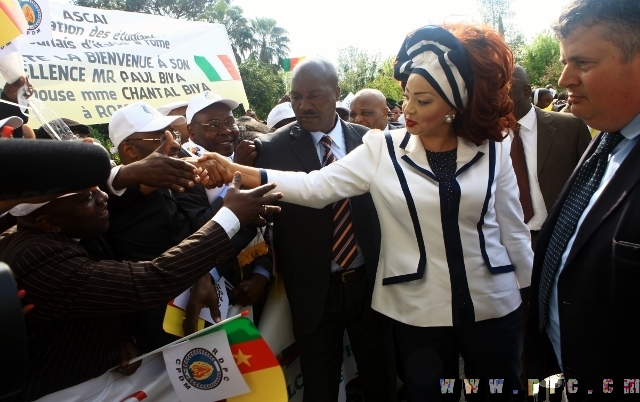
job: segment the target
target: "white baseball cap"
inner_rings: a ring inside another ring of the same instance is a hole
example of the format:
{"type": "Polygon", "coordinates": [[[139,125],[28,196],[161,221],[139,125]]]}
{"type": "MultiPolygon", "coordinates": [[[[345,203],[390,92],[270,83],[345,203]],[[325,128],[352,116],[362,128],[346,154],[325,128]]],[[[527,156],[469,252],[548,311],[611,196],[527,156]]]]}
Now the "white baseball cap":
{"type": "Polygon", "coordinates": [[[226,99],[217,94],[207,90],[197,95],[190,100],[186,112],[186,120],[188,124],[190,124],[195,114],[207,107],[215,103],[222,103],[228,106],[232,111],[239,106],[239,103],[235,101],[230,99],[226,99]]]}
{"type": "Polygon", "coordinates": [[[272,128],[276,125],[283,120],[292,118],[296,117],[290,102],[285,102],[275,106],[268,115],[267,120],[267,127],[272,128]]]}
{"type": "Polygon", "coordinates": [[[167,116],[168,116],[170,112],[176,109],[183,107],[188,106],[189,102],[187,101],[176,101],[178,102],[174,102],[163,105],[157,108],[157,109],[162,115],[167,116]]]}
{"type": "MultiPolygon", "coordinates": [[[[52,201],[48,201],[43,203],[37,203],[33,204],[27,203],[19,204],[15,206],[9,210],[9,215],[10,214],[16,217],[25,216],[31,213],[47,204],[52,201]]],[[[65,198],[79,193],[76,192],[71,192],[73,193],[64,194],[54,199],[65,198]]]]}
{"type": "Polygon", "coordinates": [[[136,132],[151,132],[161,130],[172,124],[185,124],[185,119],[181,116],[164,116],[153,107],[144,102],[137,102],[119,109],[113,114],[109,123],[109,137],[117,150],[121,142],[131,135],[136,132]]]}
{"type": "Polygon", "coordinates": [[[22,126],[23,122],[23,120],[19,117],[15,116],[11,116],[2,120],[0,120],[0,127],[7,126],[14,128],[14,129],[22,126]]]}
{"type": "Polygon", "coordinates": [[[337,101],[336,104],[336,110],[340,109],[346,111],[347,113],[351,113],[350,112],[349,108],[342,103],[343,102],[337,101]]]}

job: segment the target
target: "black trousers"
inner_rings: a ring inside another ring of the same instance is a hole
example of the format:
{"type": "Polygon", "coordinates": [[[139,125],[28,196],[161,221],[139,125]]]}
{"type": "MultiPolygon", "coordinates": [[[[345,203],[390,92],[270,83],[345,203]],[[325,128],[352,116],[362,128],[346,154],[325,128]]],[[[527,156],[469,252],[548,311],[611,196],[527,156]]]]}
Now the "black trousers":
{"type": "Polygon", "coordinates": [[[405,372],[409,394],[411,401],[440,401],[441,390],[440,379],[459,379],[459,354],[463,356],[465,367],[465,377],[475,379],[510,379],[512,389],[523,389],[520,381],[523,321],[521,306],[511,313],[503,317],[465,324],[455,327],[418,327],[405,324],[394,320],[395,334],[405,372]]]}
{"type": "Polygon", "coordinates": [[[339,387],[341,380],[341,369],[343,358],[343,337],[346,328],[349,337],[351,351],[354,355],[358,370],[358,376],[366,402],[384,402],[395,401],[396,385],[395,367],[391,320],[371,309],[371,295],[368,290],[366,274],[350,283],[331,282],[325,306],[325,310],[319,326],[312,334],[304,336],[295,336],[300,349],[301,368],[304,384],[303,401],[308,402],[333,402],[338,400],[339,387]]]}

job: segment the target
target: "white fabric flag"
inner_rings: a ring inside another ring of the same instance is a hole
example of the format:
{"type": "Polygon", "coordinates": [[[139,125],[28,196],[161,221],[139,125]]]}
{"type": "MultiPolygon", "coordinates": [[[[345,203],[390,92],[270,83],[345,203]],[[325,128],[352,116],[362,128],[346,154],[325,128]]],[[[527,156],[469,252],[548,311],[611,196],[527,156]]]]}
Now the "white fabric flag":
{"type": "Polygon", "coordinates": [[[107,372],[101,376],[92,379],[77,385],[45,396],[37,400],[37,402],[121,402],[149,401],[158,402],[175,402],[180,400],[175,392],[168,377],[164,362],[160,353],[144,358],[141,367],[132,376],[124,376],[118,372],[107,372]]]}
{"type": "Polygon", "coordinates": [[[227,336],[223,330],[204,337],[192,339],[164,350],[163,354],[168,373],[174,389],[182,401],[197,402],[208,402],[221,400],[250,392],[250,389],[239,371],[231,352],[227,336]]]}
{"type": "MultiPolygon", "coordinates": [[[[222,321],[229,316],[229,297],[227,291],[227,287],[233,288],[223,276],[216,284],[216,289],[219,299],[218,305],[222,321]]],[[[182,293],[173,300],[174,305],[179,308],[186,311],[188,302],[192,289],[192,287],[182,293]]],[[[213,324],[214,322],[209,308],[202,308],[200,312],[200,318],[208,322],[213,324]]]]}

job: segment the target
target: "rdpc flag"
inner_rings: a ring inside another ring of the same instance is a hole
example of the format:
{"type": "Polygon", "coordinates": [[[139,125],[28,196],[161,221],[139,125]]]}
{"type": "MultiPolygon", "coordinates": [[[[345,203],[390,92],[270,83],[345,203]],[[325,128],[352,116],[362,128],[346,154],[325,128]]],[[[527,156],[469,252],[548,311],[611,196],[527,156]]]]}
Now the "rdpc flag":
{"type": "Polygon", "coordinates": [[[208,402],[220,400],[251,392],[240,372],[232,355],[227,336],[223,330],[203,337],[197,338],[178,344],[163,351],[163,355],[169,376],[174,389],[182,401],[199,402],[208,402]]]}

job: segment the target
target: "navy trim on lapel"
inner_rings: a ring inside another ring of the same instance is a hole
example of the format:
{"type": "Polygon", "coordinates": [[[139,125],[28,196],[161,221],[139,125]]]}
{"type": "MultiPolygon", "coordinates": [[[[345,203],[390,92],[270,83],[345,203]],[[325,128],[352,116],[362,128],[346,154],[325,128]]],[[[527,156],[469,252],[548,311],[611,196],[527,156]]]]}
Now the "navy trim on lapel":
{"type": "Polygon", "coordinates": [[[435,175],[431,172],[419,166],[407,155],[402,155],[401,159],[408,163],[410,166],[422,173],[433,179],[434,181],[439,182],[435,175]]]}
{"type": "Polygon", "coordinates": [[[402,169],[397,160],[392,138],[388,130],[384,132],[388,150],[392,162],[400,183],[408,207],[417,241],[420,255],[416,273],[396,276],[394,277],[384,278],[382,282],[383,286],[388,285],[413,281],[422,278],[425,272],[427,259],[426,254],[426,250],[418,218],[417,210],[402,169]]]}
{"type": "Polygon", "coordinates": [[[322,167],[317,152],[313,143],[311,134],[297,125],[295,123],[291,128],[290,134],[293,138],[289,145],[300,161],[305,168],[307,173],[311,171],[318,170],[322,167]]]}
{"type": "Polygon", "coordinates": [[[457,171],[455,175],[456,177],[458,176],[478,161],[484,154],[483,152],[479,152],[472,158],[473,159],[463,166],[457,171]]]}
{"type": "MultiPolygon", "coordinates": [[[[411,137],[411,134],[407,132],[405,136],[399,145],[400,148],[405,149],[411,137]]],[[[386,129],[385,131],[385,135],[387,133],[386,129]]]]}
{"type": "Polygon", "coordinates": [[[488,206],[491,196],[491,190],[495,177],[496,153],[495,142],[493,141],[489,141],[489,175],[486,195],[480,219],[477,226],[479,238],[481,253],[486,265],[492,274],[500,274],[514,271],[514,268],[512,264],[496,267],[492,266],[487,252],[485,240],[483,232],[484,218],[488,210],[488,206]]]}

